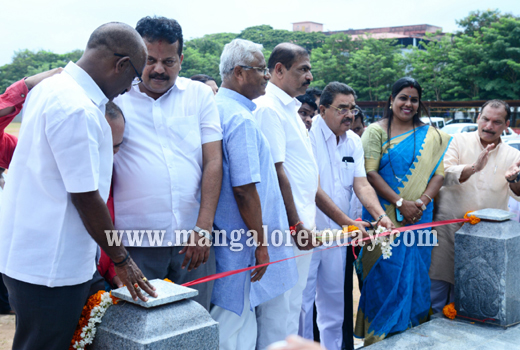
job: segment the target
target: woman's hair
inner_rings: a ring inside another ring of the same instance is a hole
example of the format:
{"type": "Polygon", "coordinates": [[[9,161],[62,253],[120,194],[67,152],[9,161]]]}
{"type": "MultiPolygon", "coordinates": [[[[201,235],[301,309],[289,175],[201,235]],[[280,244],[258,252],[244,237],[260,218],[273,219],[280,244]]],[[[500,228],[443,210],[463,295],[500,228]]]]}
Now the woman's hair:
{"type": "MultiPolygon", "coordinates": [[[[416,114],[413,117],[413,127],[423,124],[420,119],[422,115],[426,115],[429,119],[430,115],[427,109],[421,100],[422,94],[422,89],[419,83],[415,79],[407,77],[403,77],[398,80],[393,84],[392,89],[392,93],[387,102],[385,109],[384,114],[382,119],[388,118],[387,129],[388,140],[390,140],[390,135],[391,125],[393,118],[393,110],[391,109],[392,101],[402,90],[408,87],[416,89],[418,93],[419,97],[419,107],[416,114]]],[[[432,124],[430,119],[430,125],[436,129],[436,127],[432,124]]],[[[440,142],[442,145],[442,138],[440,138],[440,142]]],[[[391,145],[389,141],[388,146],[391,145]]]]}

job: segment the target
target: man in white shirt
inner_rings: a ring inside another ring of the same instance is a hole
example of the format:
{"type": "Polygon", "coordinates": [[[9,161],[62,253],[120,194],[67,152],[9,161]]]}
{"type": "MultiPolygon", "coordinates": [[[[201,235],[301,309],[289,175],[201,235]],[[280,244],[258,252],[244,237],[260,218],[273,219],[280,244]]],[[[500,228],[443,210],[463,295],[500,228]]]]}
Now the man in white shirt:
{"type": "Polygon", "coordinates": [[[0,271],[9,292],[11,305],[17,316],[17,325],[12,349],[64,349],[68,348],[85,302],[95,267],[96,242],[116,264],[116,272],[129,289],[133,298],[146,300],[140,289],[154,296],[153,288],[133,262],[124,247],[108,246],[104,230],[114,228],[106,205],[112,170],[112,140],[111,131],[104,114],[106,103],[130,88],[132,80],[139,76],[146,59],[146,47],[137,32],[129,26],[121,23],[109,23],[98,28],[92,33],[82,58],[75,64],[70,62],[62,73],[44,80],[29,93],[24,110],[24,118],[17,147],[10,165],[10,182],[6,186],[0,216],[0,271]]]}
{"type": "MultiPolygon", "coordinates": [[[[378,219],[380,226],[395,228],[379,203],[376,193],[366,179],[363,148],[359,137],[350,128],[354,121],[356,95],[353,89],[345,84],[333,81],[325,87],[320,98],[320,114],[316,118],[310,133],[310,138],[320,177],[320,186],[316,199],[317,208],[316,219],[317,230],[332,229],[340,229],[342,225],[353,224],[353,218],[348,217],[351,198],[354,191],[372,215],[378,219]],[[326,214],[327,210],[325,202],[333,202],[336,211],[341,211],[339,215],[326,214]]],[[[344,340],[346,349],[353,349],[352,303],[348,314],[344,314],[344,278],[352,278],[353,268],[352,263],[346,265],[347,246],[314,253],[311,259],[307,285],[304,291],[299,334],[306,338],[313,339],[313,327],[312,318],[314,301],[316,301],[318,327],[320,331],[320,341],[328,350],[340,350],[342,346],[342,327],[344,319],[351,319],[350,338],[344,340]]],[[[350,300],[352,295],[350,290],[350,300]]]]}
{"type": "MultiPolygon", "coordinates": [[[[136,29],[143,38],[148,50],[148,58],[140,84],[115,101],[123,111],[126,121],[124,140],[114,160],[114,187],[115,227],[121,230],[160,230],[163,234],[142,231],[123,235],[123,242],[138,265],[148,278],[168,278],[174,282],[180,284],[214,273],[215,265],[213,250],[210,246],[213,222],[220,192],[222,177],[222,132],[219,115],[211,88],[207,85],[178,76],[183,58],[182,50],[183,44],[182,29],[177,21],[161,17],[144,17],[138,23],[136,29]]],[[[209,310],[213,282],[193,286],[200,292],[194,299],[209,310]]]]}

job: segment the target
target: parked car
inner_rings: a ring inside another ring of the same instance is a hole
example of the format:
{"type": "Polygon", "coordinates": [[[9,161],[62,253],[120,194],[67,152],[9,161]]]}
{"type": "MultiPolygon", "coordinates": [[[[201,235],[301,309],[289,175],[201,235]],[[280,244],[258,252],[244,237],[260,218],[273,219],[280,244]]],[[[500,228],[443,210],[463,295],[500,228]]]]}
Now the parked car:
{"type": "Polygon", "coordinates": [[[433,117],[427,118],[429,117],[421,117],[420,119],[423,123],[432,125],[440,129],[441,129],[445,126],[445,122],[444,118],[437,117],[433,117]]]}
{"type": "Polygon", "coordinates": [[[506,143],[507,144],[520,151],[520,138],[516,138],[518,139],[510,139],[505,141],[506,143]]]}
{"type": "Polygon", "coordinates": [[[454,123],[456,124],[452,124],[448,125],[441,129],[443,131],[450,135],[453,135],[458,133],[469,132],[477,131],[478,127],[478,125],[474,123],[454,123]]]}
{"type": "Polygon", "coordinates": [[[506,141],[510,140],[519,139],[520,137],[517,133],[516,133],[509,127],[506,129],[505,129],[501,136],[502,140],[506,141]]]}
{"type": "Polygon", "coordinates": [[[449,120],[444,124],[448,125],[462,123],[473,123],[473,120],[470,118],[463,118],[461,119],[453,119],[449,120]]]}

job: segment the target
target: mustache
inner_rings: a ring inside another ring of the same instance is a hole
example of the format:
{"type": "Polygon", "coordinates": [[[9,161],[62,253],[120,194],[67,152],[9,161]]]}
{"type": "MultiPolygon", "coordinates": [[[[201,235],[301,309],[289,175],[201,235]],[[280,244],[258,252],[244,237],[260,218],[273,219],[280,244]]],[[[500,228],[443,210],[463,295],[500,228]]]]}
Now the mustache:
{"type": "Polygon", "coordinates": [[[352,123],[353,122],[353,118],[345,117],[342,119],[342,123],[348,122],[352,123]]]}
{"type": "Polygon", "coordinates": [[[497,133],[489,130],[482,129],[484,130],[481,131],[489,133],[493,135],[494,135],[497,133]]]}
{"type": "Polygon", "coordinates": [[[170,75],[153,73],[149,75],[149,79],[168,80],[171,78],[168,76],[170,75]]]}
{"type": "Polygon", "coordinates": [[[306,82],[301,85],[303,86],[307,86],[311,84],[311,80],[306,80],[306,82]]]}

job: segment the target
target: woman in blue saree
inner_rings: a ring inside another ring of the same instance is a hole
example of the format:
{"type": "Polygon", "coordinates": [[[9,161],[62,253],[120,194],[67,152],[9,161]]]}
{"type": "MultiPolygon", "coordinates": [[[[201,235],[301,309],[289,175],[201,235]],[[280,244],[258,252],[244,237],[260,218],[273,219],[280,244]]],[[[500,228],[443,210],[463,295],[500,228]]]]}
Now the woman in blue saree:
{"type": "MultiPolygon", "coordinates": [[[[433,215],[433,200],[442,185],[444,176],[443,156],[448,147],[451,137],[429,125],[422,123],[420,117],[422,113],[428,114],[421,101],[421,86],[412,78],[401,78],[392,86],[392,93],[387,104],[384,116],[380,122],[371,124],[366,130],[362,137],[365,156],[365,165],[368,179],[377,192],[380,202],[389,217],[397,227],[414,224],[431,222],[433,215]]],[[[392,256],[388,259],[383,259],[380,245],[370,251],[368,245],[363,248],[356,264],[363,278],[363,284],[355,328],[355,336],[365,339],[365,345],[369,345],[408,328],[416,326],[428,319],[430,307],[430,282],[428,274],[431,258],[432,236],[427,242],[420,230],[406,232],[395,238],[392,244],[392,256]]],[[[363,219],[375,221],[367,211],[363,209],[363,219]]]]}

